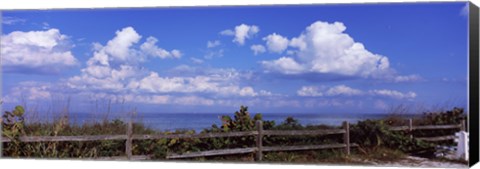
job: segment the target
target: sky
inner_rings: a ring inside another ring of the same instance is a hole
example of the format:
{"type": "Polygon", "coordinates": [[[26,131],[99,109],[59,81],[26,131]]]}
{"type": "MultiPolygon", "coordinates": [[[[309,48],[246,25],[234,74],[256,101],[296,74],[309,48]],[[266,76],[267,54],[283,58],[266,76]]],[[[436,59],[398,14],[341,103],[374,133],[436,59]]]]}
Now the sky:
{"type": "Polygon", "coordinates": [[[214,112],[234,112],[243,104],[255,112],[269,113],[384,113],[397,105],[409,105],[413,107],[457,106],[467,107],[468,57],[468,13],[465,2],[449,3],[358,4],[274,6],[137,8],[62,10],[24,10],[2,11],[1,57],[2,71],[2,94],[3,108],[8,110],[19,104],[41,111],[62,111],[65,106],[72,112],[102,111],[109,105],[117,112],[135,108],[139,111],[156,113],[189,112],[195,113],[214,112]]]}

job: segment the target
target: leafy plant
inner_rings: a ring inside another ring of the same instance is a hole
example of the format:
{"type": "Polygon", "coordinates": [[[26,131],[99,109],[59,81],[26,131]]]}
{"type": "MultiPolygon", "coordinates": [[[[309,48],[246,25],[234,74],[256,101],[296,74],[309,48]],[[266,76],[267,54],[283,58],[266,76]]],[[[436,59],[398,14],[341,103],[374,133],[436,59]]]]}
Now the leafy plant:
{"type": "Polygon", "coordinates": [[[11,142],[12,146],[7,147],[6,146],[5,151],[10,151],[12,152],[11,156],[18,157],[20,154],[21,147],[22,143],[20,139],[20,135],[21,137],[25,132],[24,127],[25,125],[23,116],[25,112],[24,108],[21,106],[16,106],[14,110],[12,112],[6,111],[5,112],[2,116],[2,134],[7,138],[11,140],[11,142]]]}
{"type": "Polygon", "coordinates": [[[464,109],[462,108],[455,107],[451,110],[450,110],[442,112],[424,112],[423,118],[418,123],[425,125],[434,125],[453,124],[459,124],[462,120],[466,119],[466,115],[464,113],[464,109]]]}
{"type": "MultiPolygon", "coordinates": [[[[257,120],[262,120],[262,115],[260,114],[255,114],[253,118],[251,117],[249,112],[248,111],[248,107],[244,106],[241,106],[239,111],[234,112],[234,116],[233,120],[230,116],[222,116],[222,125],[221,127],[222,131],[226,132],[231,131],[248,131],[255,130],[256,128],[256,124],[255,124],[257,120]]],[[[274,121],[265,121],[263,127],[269,129],[267,128],[271,128],[274,124],[274,121]]],[[[212,126],[214,131],[215,130],[216,126],[212,126]]]]}
{"type": "MultiPolygon", "coordinates": [[[[462,123],[466,119],[466,115],[464,113],[464,109],[462,108],[454,107],[453,109],[445,111],[435,112],[424,112],[422,118],[414,120],[414,125],[457,125],[462,123]]],[[[418,137],[431,137],[442,136],[453,135],[460,130],[459,129],[453,129],[420,130],[416,130],[412,133],[418,137]]],[[[453,140],[447,140],[443,141],[437,142],[437,144],[450,145],[454,145],[453,140]]],[[[467,129],[468,124],[465,124],[465,129],[467,129]]]]}
{"type": "MultiPolygon", "coordinates": [[[[178,139],[170,139],[168,142],[168,150],[175,153],[185,153],[206,150],[219,149],[232,148],[251,147],[255,145],[255,138],[251,136],[247,136],[243,137],[212,138],[202,139],[194,139],[190,138],[178,139]]],[[[229,132],[242,131],[249,131],[256,130],[257,126],[256,125],[256,120],[262,120],[262,114],[255,114],[252,118],[247,106],[241,106],[239,111],[235,111],[233,118],[229,116],[221,116],[222,124],[219,128],[215,123],[210,129],[204,129],[202,133],[229,132]]],[[[263,128],[266,129],[272,128],[274,125],[274,121],[263,121],[263,128]]],[[[174,133],[194,134],[196,131],[190,130],[188,131],[177,131],[174,133]]]]}
{"type": "Polygon", "coordinates": [[[393,131],[388,129],[389,126],[385,124],[384,120],[366,120],[364,121],[359,121],[356,125],[352,125],[351,130],[351,140],[358,144],[362,147],[367,147],[371,148],[378,147],[386,147],[396,149],[406,153],[417,153],[422,152],[433,153],[434,149],[434,145],[415,139],[410,139],[410,137],[404,133],[400,132],[393,131]]]}

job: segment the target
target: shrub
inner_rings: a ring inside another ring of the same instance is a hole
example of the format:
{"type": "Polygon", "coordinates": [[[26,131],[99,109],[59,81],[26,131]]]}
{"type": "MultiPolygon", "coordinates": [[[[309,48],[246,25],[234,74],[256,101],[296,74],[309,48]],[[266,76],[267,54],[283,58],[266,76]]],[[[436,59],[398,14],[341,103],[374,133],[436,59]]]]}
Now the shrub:
{"type": "MultiPolygon", "coordinates": [[[[198,151],[217,149],[234,148],[240,148],[251,147],[255,145],[255,138],[251,136],[247,136],[243,137],[212,138],[200,139],[193,139],[189,138],[183,139],[171,139],[168,142],[168,148],[171,152],[178,153],[184,153],[198,151]]],[[[216,125],[214,123],[210,129],[204,129],[202,133],[228,132],[243,131],[249,131],[256,130],[257,126],[256,125],[256,120],[262,120],[262,114],[255,114],[253,118],[251,116],[249,111],[248,113],[248,107],[244,106],[241,106],[239,111],[235,111],[233,119],[229,116],[222,116],[222,125],[219,127],[216,125]]],[[[273,121],[263,121],[263,129],[270,129],[275,125],[273,121]]],[[[196,132],[192,130],[188,131],[178,131],[175,133],[182,133],[193,134],[196,132]]]]}
{"type": "Polygon", "coordinates": [[[423,117],[417,123],[421,124],[422,125],[438,125],[453,124],[457,124],[461,123],[461,121],[466,119],[466,115],[464,113],[464,109],[455,107],[451,110],[450,110],[442,112],[425,112],[423,113],[423,117]]]}
{"type": "MultiPolygon", "coordinates": [[[[459,124],[466,119],[466,115],[464,113],[464,109],[455,107],[453,109],[445,111],[435,112],[424,112],[422,117],[418,119],[414,120],[414,125],[454,125],[459,124]]],[[[441,136],[454,135],[454,133],[458,132],[458,129],[437,129],[433,130],[416,130],[412,133],[418,137],[432,137],[441,136]]],[[[451,145],[456,144],[452,140],[443,141],[437,142],[437,144],[444,144],[451,145]]],[[[465,129],[467,129],[467,124],[465,124],[465,129]]]]}
{"type": "Polygon", "coordinates": [[[355,125],[351,125],[351,140],[358,144],[362,147],[366,147],[370,148],[383,146],[386,147],[399,150],[406,153],[416,153],[428,151],[428,152],[433,154],[434,149],[434,145],[418,140],[414,139],[410,139],[409,136],[401,132],[392,131],[388,129],[388,125],[385,124],[383,120],[366,120],[364,121],[360,121],[355,125]]]}
{"type": "Polygon", "coordinates": [[[16,106],[14,110],[11,112],[7,111],[3,114],[2,119],[2,135],[12,141],[8,144],[12,145],[4,148],[3,152],[11,152],[11,156],[16,157],[20,156],[21,154],[21,148],[23,144],[20,140],[20,136],[22,136],[25,132],[24,127],[25,125],[23,116],[25,111],[23,107],[21,106],[16,106]]]}

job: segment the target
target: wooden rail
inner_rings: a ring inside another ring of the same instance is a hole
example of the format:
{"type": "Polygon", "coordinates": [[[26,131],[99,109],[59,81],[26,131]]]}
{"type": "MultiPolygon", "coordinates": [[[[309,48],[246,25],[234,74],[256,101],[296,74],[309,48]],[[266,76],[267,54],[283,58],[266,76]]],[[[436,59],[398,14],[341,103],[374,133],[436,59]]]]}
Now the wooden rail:
{"type": "Polygon", "coordinates": [[[178,138],[211,138],[230,137],[249,136],[253,136],[258,134],[258,132],[256,131],[244,131],[242,132],[238,132],[218,133],[209,133],[189,134],[160,134],[140,135],[134,135],[133,134],[132,139],[137,140],[156,139],[161,139],[165,138],[169,139],[178,138]]]}
{"type": "Polygon", "coordinates": [[[255,147],[250,147],[252,148],[239,148],[231,149],[215,150],[205,151],[188,153],[186,154],[171,154],[167,156],[167,159],[184,158],[200,157],[209,156],[225,155],[238,154],[252,153],[257,151],[259,150],[255,147]]]}
{"type": "Polygon", "coordinates": [[[449,135],[447,136],[430,137],[421,137],[415,139],[426,141],[434,142],[438,141],[453,140],[456,138],[454,135],[449,135]]]}
{"type": "Polygon", "coordinates": [[[344,148],[348,145],[343,144],[335,143],[337,144],[333,144],[315,145],[309,145],[291,146],[282,146],[268,147],[264,147],[264,150],[262,151],[291,151],[306,150],[325,149],[340,148],[344,148]]]}
{"type": "MultiPolygon", "coordinates": [[[[110,140],[124,140],[128,137],[125,135],[89,135],[87,136],[22,136],[19,138],[21,142],[54,142],[73,141],[89,141],[110,140]]],[[[2,138],[2,142],[11,142],[11,139],[3,137],[2,138]]]]}
{"type": "MultiPolygon", "coordinates": [[[[343,129],[334,129],[312,130],[263,130],[263,125],[262,121],[256,121],[257,130],[248,132],[231,132],[229,136],[239,137],[242,136],[255,136],[256,143],[256,147],[242,148],[231,149],[213,150],[180,154],[171,154],[167,155],[167,159],[187,158],[198,157],[221,155],[240,154],[256,152],[256,161],[261,161],[263,158],[263,152],[276,151],[299,151],[304,150],[325,149],[344,148],[347,155],[351,154],[350,153],[349,132],[349,126],[348,122],[343,122],[343,129]],[[338,143],[334,144],[316,145],[309,145],[287,146],[267,147],[263,147],[263,136],[292,136],[307,135],[311,136],[328,135],[333,134],[344,134],[344,143],[342,144],[338,143]]],[[[199,134],[195,135],[190,134],[189,137],[184,136],[187,138],[194,138],[200,136],[205,137],[206,135],[199,134]]],[[[209,136],[213,137],[216,135],[209,135],[209,136]]],[[[214,134],[221,134],[219,133],[211,133],[214,134]]]]}
{"type": "Polygon", "coordinates": [[[461,120],[461,124],[445,125],[433,125],[413,126],[412,123],[412,119],[408,119],[409,121],[409,125],[407,126],[395,126],[389,127],[389,130],[396,131],[409,131],[409,135],[413,140],[413,138],[424,141],[433,142],[443,141],[450,140],[454,140],[456,137],[453,135],[440,136],[430,137],[414,137],[412,133],[413,130],[433,130],[454,129],[458,129],[461,131],[465,131],[465,120],[461,120]]]}
{"type": "Polygon", "coordinates": [[[117,161],[134,160],[134,161],[141,160],[147,160],[151,159],[151,157],[147,155],[134,155],[129,158],[125,156],[119,156],[105,157],[89,158],[85,158],[83,159],[92,160],[98,160],[113,161],[117,161]]]}
{"type": "MultiPolygon", "coordinates": [[[[167,156],[167,159],[191,158],[196,157],[214,156],[219,155],[244,154],[247,153],[253,153],[258,151],[258,147],[252,147],[248,148],[241,148],[231,149],[215,150],[196,152],[184,154],[171,154],[167,156]]],[[[295,151],[308,150],[325,149],[344,148],[347,146],[344,144],[335,144],[313,145],[288,146],[262,147],[262,152],[285,151],[295,151]]],[[[351,147],[356,147],[359,145],[355,144],[351,144],[351,147]]]]}
{"type": "MultiPolygon", "coordinates": [[[[416,126],[412,126],[411,130],[427,130],[444,129],[460,129],[461,127],[461,125],[459,124],[457,125],[434,125],[416,126]]],[[[393,127],[389,127],[389,130],[399,131],[408,130],[411,128],[408,126],[391,126],[393,127]]]]}
{"type": "Polygon", "coordinates": [[[272,135],[279,136],[289,136],[308,135],[321,135],[338,134],[342,134],[346,132],[345,129],[323,129],[319,130],[267,130],[263,131],[263,134],[268,136],[272,135]]]}
{"type": "Polygon", "coordinates": [[[458,129],[462,126],[458,125],[428,125],[426,126],[416,126],[412,128],[415,130],[424,130],[441,129],[454,129],[458,128],[458,129]]]}
{"type": "MultiPolygon", "coordinates": [[[[346,154],[350,154],[349,131],[349,124],[346,122],[343,123],[343,129],[304,130],[290,130],[286,131],[282,130],[263,130],[263,125],[262,121],[256,121],[257,130],[253,131],[230,132],[224,133],[210,133],[188,134],[159,134],[137,135],[133,134],[133,127],[131,121],[127,123],[127,130],[125,135],[104,135],[82,136],[24,136],[20,137],[20,141],[25,142],[52,142],[75,141],[92,141],[115,140],[125,140],[125,157],[100,157],[95,159],[104,160],[119,160],[126,159],[131,160],[148,159],[148,156],[134,156],[132,153],[132,141],[135,140],[158,139],[207,138],[236,137],[255,136],[256,143],[256,147],[227,149],[221,150],[213,150],[180,154],[171,154],[167,155],[167,159],[184,158],[236,154],[255,153],[258,161],[262,160],[263,156],[263,152],[274,151],[293,151],[317,149],[321,149],[344,148],[346,154]],[[343,134],[344,138],[343,144],[338,143],[334,144],[318,145],[308,145],[273,147],[263,147],[263,136],[292,136],[307,135],[311,136],[328,135],[332,134],[343,134]]],[[[9,138],[4,138],[1,142],[11,142],[9,138]]]]}
{"type": "MultiPolygon", "coordinates": [[[[76,141],[92,141],[115,140],[125,140],[125,157],[100,157],[94,159],[105,160],[142,160],[149,159],[149,156],[140,156],[132,154],[132,144],[133,140],[161,139],[204,138],[238,137],[255,136],[256,147],[240,148],[217,150],[213,150],[180,154],[168,154],[166,159],[187,158],[208,156],[225,155],[252,153],[256,153],[256,160],[261,161],[263,157],[263,152],[278,151],[295,151],[321,149],[330,149],[343,148],[346,155],[350,155],[350,148],[359,145],[350,143],[350,128],[348,122],[342,122],[342,129],[296,130],[263,130],[263,125],[262,121],[256,121],[257,130],[253,131],[230,132],[224,133],[210,133],[188,134],[159,134],[137,135],[133,134],[133,125],[130,120],[127,124],[127,130],[125,135],[101,135],[79,136],[23,136],[19,138],[21,142],[53,142],[76,141]],[[343,134],[343,143],[339,143],[318,145],[275,146],[273,147],[263,147],[263,137],[268,136],[293,136],[306,135],[311,136],[332,135],[335,134],[343,134]]],[[[432,142],[451,140],[455,139],[454,135],[431,137],[414,137],[411,131],[416,130],[427,130],[456,129],[465,130],[465,123],[462,119],[462,124],[450,125],[438,125],[412,126],[412,119],[409,119],[409,126],[395,126],[389,127],[389,130],[398,131],[409,131],[410,137],[420,140],[432,142]]],[[[3,137],[0,142],[11,142],[12,140],[3,137]]]]}
{"type": "MultiPolygon", "coordinates": [[[[286,146],[268,147],[264,147],[264,151],[289,151],[306,150],[325,149],[342,148],[346,148],[347,146],[346,144],[342,144],[336,143],[337,144],[332,144],[314,145],[309,145],[291,146],[286,146]]],[[[358,147],[358,144],[352,143],[354,144],[350,144],[350,147],[358,147]]]]}

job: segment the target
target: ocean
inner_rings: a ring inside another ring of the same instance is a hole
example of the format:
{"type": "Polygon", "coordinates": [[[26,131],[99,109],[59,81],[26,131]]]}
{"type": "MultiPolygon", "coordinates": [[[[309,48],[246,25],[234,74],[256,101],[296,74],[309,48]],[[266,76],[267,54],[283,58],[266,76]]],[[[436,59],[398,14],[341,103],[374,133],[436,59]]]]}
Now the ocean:
{"type": "MultiPolygon", "coordinates": [[[[143,123],[146,126],[161,131],[173,131],[179,129],[192,129],[198,132],[206,128],[210,128],[214,124],[221,127],[221,121],[220,116],[227,115],[234,118],[234,113],[140,113],[135,116],[134,121],[143,123]]],[[[280,124],[282,122],[289,116],[293,117],[298,120],[299,123],[303,125],[317,125],[322,124],[334,126],[340,126],[344,120],[352,124],[364,119],[381,119],[390,115],[386,114],[344,114],[306,113],[283,113],[279,114],[265,113],[262,115],[264,120],[273,120],[276,124],[280,124]]],[[[106,115],[101,115],[89,113],[69,113],[69,120],[71,124],[81,124],[86,123],[99,122],[105,119],[111,120],[116,119],[127,121],[126,115],[116,115],[113,113],[106,115]]],[[[415,115],[404,115],[405,118],[413,117],[415,115]]],[[[254,114],[251,114],[253,119],[254,114]]],[[[51,121],[51,117],[48,121],[51,121]]],[[[45,122],[45,119],[41,120],[45,122]]]]}

